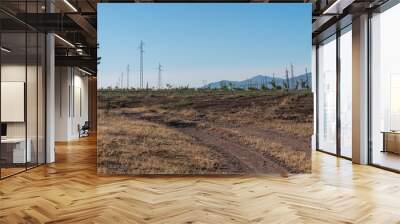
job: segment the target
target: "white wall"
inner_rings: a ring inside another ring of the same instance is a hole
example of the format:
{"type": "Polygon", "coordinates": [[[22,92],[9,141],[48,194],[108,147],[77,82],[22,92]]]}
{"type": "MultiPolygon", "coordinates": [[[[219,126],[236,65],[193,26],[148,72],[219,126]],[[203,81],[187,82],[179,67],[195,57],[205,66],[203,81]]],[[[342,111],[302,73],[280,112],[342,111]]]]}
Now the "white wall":
{"type": "MultiPolygon", "coordinates": [[[[8,81],[12,81],[25,82],[26,68],[24,63],[24,65],[12,64],[3,64],[1,67],[1,81],[7,82],[8,81]]],[[[8,137],[25,137],[25,122],[10,122],[12,123],[7,123],[7,133],[8,137]]],[[[7,110],[7,108],[0,108],[3,110],[7,110]]]]}
{"type": "MultiPolygon", "coordinates": [[[[25,108],[25,82],[7,82],[1,81],[1,108],[6,108],[1,110],[1,122],[24,122],[25,120],[24,116],[25,108]]],[[[33,106],[36,108],[36,105],[33,106]]]]}
{"type": "Polygon", "coordinates": [[[65,67],[56,67],[55,70],[55,114],[54,112],[55,118],[55,141],[68,141],[69,124],[68,126],[69,110],[69,95],[68,97],[70,82],[70,75],[69,68],[65,67]]]}
{"type": "Polygon", "coordinates": [[[74,107],[75,113],[73,113],[73,118],[71,121],[72,130],[71,131],[71,135],[75,138],[79,137],[78,126],[78,125],[82,126],[86,120],[87,122],[88,120],[88,78],[86,77],[80,76],[83,74],[79,72],[79,75],[76,75],[77,70],[75,70],[74,83],[75,88],[74,89],[74,94],[75,103],[74,107]]]}
{"type": "Polygon", "coordinates": [[[81,72],[78,69],[70,67],[56,67],[56,79],[55,86],[56,84],[55,99],[55,121],[56,125],[55,136],[55,141],[69,141],[79,138],[78,125],[83,125],[88,119],[88,78],[81,72]]]}

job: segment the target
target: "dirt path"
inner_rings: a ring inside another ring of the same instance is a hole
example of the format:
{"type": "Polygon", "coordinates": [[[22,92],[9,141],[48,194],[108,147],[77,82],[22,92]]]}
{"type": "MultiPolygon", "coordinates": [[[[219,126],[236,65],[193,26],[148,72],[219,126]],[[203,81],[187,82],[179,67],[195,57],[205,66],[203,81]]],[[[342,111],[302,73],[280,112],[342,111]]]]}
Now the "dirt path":
{"type": "Polygon", "coordinates": [[[264,156],[256,151],[249,148],[224,139],[216,133],[207,131],[208,130],[197,128],[177,128],[184,133],[193,137],[201,144],[206,146],[216,151],[224,156],[229,161],[238,162],[244,173],[277,173],[286,174],[287,170],[283,168],[273,161],[264,157],[264,156]]]}
{"type": "Polygon", "coordinates": [[[288,171],[277,163],[270,159],[263,156],[263,154],[254,149],[242,145],[225,138],[218,132],[196,127],[198,123],[187,121],[179,120],[169,120],[165,117],[159,115],[145,116],[141,113],[125,113],[122,114],[131,118],[140,119],[168,126],[169,128],[173,128],[181,132],[194,138],[197,144],[206,146],[224,157],[229,162],[226,164],[222,164],[226,170],[234,171],[240,173],[250,173],[254,174],[257,173],[261,174],[270,173],[288,174],[288,171]]]}
{"type": "MultiPolygon", "coordinates": [[[[166,91],[133,91],[128,94],[121,94],[117,91],[105,92],[100,96],[99,107],[109,113],[113,113],[126,119],[133,119],[154,123],[160,125],[167,131],[175,130],[189,137],[185,141],[196,147],[203,148],[205,153],[201,155],[213,162],[212,169],[222,173],[284,173],[288,172],[295,173],[309,171],[311,156],[309,137],[312,133],[312,110],[313,98],[311,93],[307,91],[292,92],[278,91],[244,91],[182,90],[166,91]],[[263,122],[272,122],[267,125],[263,122]]],[[[188,170],[193,170],[188,161],[176,159],[188,170]]],[[[180,152],[186,148],[182,148],[174,142],[172,148],[180,152]]],[[[163,159],[156,154],[155,159],[163,159]]],[[[149,138],[150,143],[157,142],[149,138]]],[[[158,145],[164,146],[162,142],[158,145]]]]}

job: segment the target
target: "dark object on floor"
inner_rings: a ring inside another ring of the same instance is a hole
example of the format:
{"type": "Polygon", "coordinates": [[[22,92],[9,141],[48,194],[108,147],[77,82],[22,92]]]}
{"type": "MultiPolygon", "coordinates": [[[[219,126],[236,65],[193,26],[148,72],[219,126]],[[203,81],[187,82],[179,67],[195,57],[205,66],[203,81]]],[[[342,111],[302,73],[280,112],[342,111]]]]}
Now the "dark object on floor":
{"type": "Polygon", "coordinates": [[[5,123],[1,123],[1,136],[3,137],[7,136],[7,124],[5,123]]]}
{"type": "Polygon", "coordinates": [[[79,134],[79,138],[84,137],[90,136],[89,135],[90,124],[89,121],[85,121],[84,125],[81,128],[79,124],[78,126],[79,134]]]}

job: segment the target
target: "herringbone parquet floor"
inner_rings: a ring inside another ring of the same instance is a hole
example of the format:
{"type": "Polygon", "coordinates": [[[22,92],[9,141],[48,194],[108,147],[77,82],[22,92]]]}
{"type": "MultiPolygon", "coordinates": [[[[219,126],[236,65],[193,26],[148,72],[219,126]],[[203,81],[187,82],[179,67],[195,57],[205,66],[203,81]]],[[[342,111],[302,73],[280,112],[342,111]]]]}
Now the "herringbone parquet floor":
{"type": "Polygon", "coordinates": [[[96,171],[96,150],[94,137],[79,141],[57,145],[57,163],[40,167],[22,174],[0,181],[0,223],[210,223],[360,223],[400,223],[400,175],[381,170],[373,167],[353,165],[348,161],[317,152],[313,153],[313,174],[295,175],[287,178],[278,176],[214,177],[115,177],[97,176],[96,171]]]}

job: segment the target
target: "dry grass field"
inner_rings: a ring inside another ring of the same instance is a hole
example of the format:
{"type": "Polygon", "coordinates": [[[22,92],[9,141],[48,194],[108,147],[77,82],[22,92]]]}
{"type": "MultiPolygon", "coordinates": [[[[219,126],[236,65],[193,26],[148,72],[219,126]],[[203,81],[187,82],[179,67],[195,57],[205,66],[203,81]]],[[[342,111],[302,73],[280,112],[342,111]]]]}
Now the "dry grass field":
{"type": "Polygon", "coordinates": [[[310,138],[312,131],[313,98],[311,92],[301,91],[278,91],[240,90],[236,91],[222,90],[199,90],[183,89],[181,90],[140,91],[117,91],[105,90],[99,91],[98,126],[98,172],[106,174],[129,174],[133,175],[152,174],[252,174],[273,173],[282,174],[311,172],[311,159],[310,138]]]}

